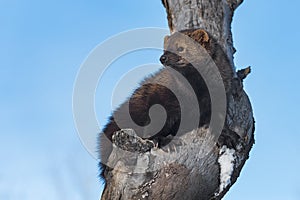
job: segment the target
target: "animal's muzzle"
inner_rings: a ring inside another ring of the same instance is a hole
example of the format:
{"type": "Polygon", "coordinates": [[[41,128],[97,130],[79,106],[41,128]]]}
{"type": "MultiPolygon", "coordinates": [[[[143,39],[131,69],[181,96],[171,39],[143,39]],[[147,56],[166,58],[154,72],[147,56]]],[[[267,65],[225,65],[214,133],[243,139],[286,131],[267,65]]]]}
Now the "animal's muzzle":
{"type": "Polygon", "coordinates": [[[162,64],[166,64],[166,63],[168,59],[168,57],[164,54],[160,57],[160,61],[162,64]]]}
{"type": "Polygon", "coordinates": [[[180,56],[174,53],[167,51],[165,51],[163,55],[160,58],[160,62],[164,65],[175,65],[181,58],[180,56]]]}

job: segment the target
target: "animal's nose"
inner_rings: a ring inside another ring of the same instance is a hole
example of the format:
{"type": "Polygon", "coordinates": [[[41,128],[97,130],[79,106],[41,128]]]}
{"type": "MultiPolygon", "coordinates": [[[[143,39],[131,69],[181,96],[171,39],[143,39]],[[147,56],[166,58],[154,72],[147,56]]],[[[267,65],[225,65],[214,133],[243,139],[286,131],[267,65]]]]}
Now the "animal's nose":
{"type": "Polygon", "coordinates": [[[167,60],[167,56],[163,55],[160,57],[160,62],[163,64],[165,64],[167,60]]]}

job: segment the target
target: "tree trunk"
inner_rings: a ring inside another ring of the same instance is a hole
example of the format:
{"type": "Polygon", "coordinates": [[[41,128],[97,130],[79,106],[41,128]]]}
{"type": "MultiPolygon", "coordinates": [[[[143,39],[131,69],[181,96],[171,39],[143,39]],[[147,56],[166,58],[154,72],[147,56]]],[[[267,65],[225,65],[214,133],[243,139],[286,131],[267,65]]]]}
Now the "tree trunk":
{"type": "MultiPolygon", "coordinates": [[[[114,148],[109,159],[109,166],[115,166],[114,168],[105,172],[106,185],[101,200],[118,199],[162,199],[167,200],[176,199],[198,200],[221,199],[236,181],[254,143],[254,122],[252,110],[250,102],[242,87],[243,80],[250,72],[249,67],[236,73],[232,80],[232,89],[227,95],[227,111],[225,124],[220,138],[234,138],[234,145],[219,145],[214,142],[213,136],[208,129],[203,127],[185,134],[178,138],[179,145],[175,150],[168,152],[152,147],[149,141],[143,140],[137,137],[132,129],[122,130],[116,133],[113,142],[118,147],[122,146],[122,149],[129,149],[130,143],[140,144],[149,148],[145,150],[140,148],[136,151],[141,152],[134,156],[125,151],[120,150],[120,148],[114,148]]],[[[204,29],[214,37],[228,57],[233,71],[235,72],[233,58],[234,50],[231,29],[232,18],[235,10],[242,2],[242,0],[163,0],[163,4],[166,8],[169,26],[171,33],[188,29],[204,29]]]]}

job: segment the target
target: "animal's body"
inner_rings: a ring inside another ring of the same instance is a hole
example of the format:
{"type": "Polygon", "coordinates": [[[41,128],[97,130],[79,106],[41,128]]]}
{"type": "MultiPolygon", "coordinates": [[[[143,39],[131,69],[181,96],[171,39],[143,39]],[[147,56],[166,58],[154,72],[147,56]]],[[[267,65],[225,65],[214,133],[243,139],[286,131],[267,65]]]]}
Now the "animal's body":
{"type": "MultiPolygon", "coordinates": [[[[130,125],[132,121],[137,124],[135,131],[138,136],[152,140],[160,147],[167,144],[168,140],[165,140],[165,138],[186,132],[209,123],[211,115],[211,101],[208,88],[202,76],[192,64],[181,56],[182,53],[188,55],[190,48],[186,46],[186,42],[181,37],[172,39],[172,35],[166,38],[165,43],[166,49],[160,60],[165,67],[153,75],[145,79],[133,93],[129,99],[119,106],[113,113],[99,138],[100,144],[100,158],[105,171],[105,164],[112,150],[112,137],[114,133],[122,128],[133,128],[131,127],[126,127],[126,124],[130,125]],[[165,109],[167,117],[162,129],[154,134],[145,129],[151,122],[149,115],[149,109],[156,104],[161,105],[165,109]],[[183,107],[188,110],[187,121],[193,121],[195,116],[200,116],[196,124],[190,126],[186,126],[177,133],[180,126],[183,107]],[[189,84],[184,83],[176,76],[174,76],[174,69],[182,75],[189,84]],[[195,96],[198,105],[191,105],[190,101],[195,96]],[[126,113],[126,106],[129,106],[129,110],[130,116],[126,113]],[[182,106],[179,102],[181,97],[184,97],[182,106]],[[180,97],[176,96],[175,92],[180,94],[180,97]],[[172,91],[172,88],[176,88],[176,92],[172,91]],[[122,123],[122,127],[118,126],[122,123]]],[[[227,92],[230,88],[230,82],[233,75],[233,71],[226,56],[219,45],[203,30],[189,30],[180,32],[191,38],[205,48],[215,63],[219,70],[227,92]]],[[[199,54],[199,59],[202,57],[199,54]]]]}

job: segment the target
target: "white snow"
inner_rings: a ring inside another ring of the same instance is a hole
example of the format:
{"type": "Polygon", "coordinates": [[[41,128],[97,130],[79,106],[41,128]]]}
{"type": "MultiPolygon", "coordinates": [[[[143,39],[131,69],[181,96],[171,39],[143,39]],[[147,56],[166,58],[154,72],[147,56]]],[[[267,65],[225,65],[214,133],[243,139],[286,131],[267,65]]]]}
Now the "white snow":
{"type": "Polygon", "coordinates": [[[220,150],[219,154],[220,156],[218,160],[218,161],[220,165],[220,178],[219,195],[231,182],[231,176],[233,172],[236,158],[234,149],[230,149],[225,146],[223,146],[220,150]]]}

